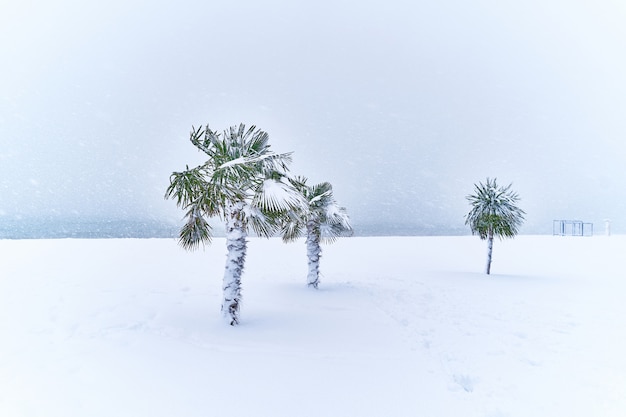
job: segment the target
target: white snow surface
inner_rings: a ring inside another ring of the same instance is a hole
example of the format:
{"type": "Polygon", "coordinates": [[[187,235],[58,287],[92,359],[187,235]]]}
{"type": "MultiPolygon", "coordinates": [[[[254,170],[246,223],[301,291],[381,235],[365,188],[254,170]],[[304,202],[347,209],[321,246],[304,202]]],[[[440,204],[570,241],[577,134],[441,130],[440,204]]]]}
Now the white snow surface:
{"type": "Polygon", "coordinates": [[[244,281],[242,325],[229,328],[220,317],[221,286],[225,257],[224,239],[217,239],[203,251],[187,253],[170,239],[0,241],[0,416],[117,416],[394,416],[523,416],[625,416],[626,412],[626,280],[623,257],[626,252],[626,236],[583,238],[521,235],[513,240],[495,242],[492,276],[482,274],[487,244],[476,237],[461,237],[387,237],[347,238],[323,249],[321,290],[306,288],[306,257],[304,241],[286,245],[278,239],[250,239],[244,281]]]}

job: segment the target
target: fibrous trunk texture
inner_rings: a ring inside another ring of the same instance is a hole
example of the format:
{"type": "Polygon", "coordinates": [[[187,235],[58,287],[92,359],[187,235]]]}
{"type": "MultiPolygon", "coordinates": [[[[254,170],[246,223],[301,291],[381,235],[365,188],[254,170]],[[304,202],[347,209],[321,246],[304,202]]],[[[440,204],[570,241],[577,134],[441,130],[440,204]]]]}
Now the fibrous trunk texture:
{"type": "Polygon", "coordinates": [[[488,238],[488,246],[487,257],[486,270],[486,274],[490,274],[491,265],[492,259],[493,239],[494,239],[493,233],[489,233],[488,238]]]}
{"type": "Polygon", "coordinates": [[[232,206],[227,214],[226,223],[226,231],[227,257],[223,281],[223,294],[222,313],[225,319],[231,325],[239,324],[240,317],[241,297],[241,277],[243,272],[247,246],[246,236],[247,237],[242,210],[243,204],[237,204],[232,206]]]}
{"type": "Polygon", "coordinates": [[[320,235],[320,231],[319,224],[310,220],[307,224],[307,239],[306,239],[308,263],[308,267],[307,286],[317,289],[319,285],[319,260],[321,256],[320,235]]]}

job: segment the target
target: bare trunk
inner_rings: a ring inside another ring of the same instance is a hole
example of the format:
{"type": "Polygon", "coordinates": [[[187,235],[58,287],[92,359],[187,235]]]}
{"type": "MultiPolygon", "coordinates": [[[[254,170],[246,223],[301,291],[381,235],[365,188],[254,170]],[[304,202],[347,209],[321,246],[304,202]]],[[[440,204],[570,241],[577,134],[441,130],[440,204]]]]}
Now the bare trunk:
{"type": "Polygon", "coordinates": [[[307,224],[307,234],[306,243],[307,247],[308,267],[307,285],[316,289],[319,287],[319,260],[321,256],[320,233],[319,225],[313,221],[309,221],[307,224]]]}
{"type": "Polygon", "coordinates": [[[494,239],[493,232],[489,232],[488,237],[488,250],[487,255],[486,274],[488,274],[489,276],[490,272],[492,259],[493,239],[494,239]]]}
{"type": "Polygon", "coordinates": [[[221,309],[224,319],[231,325],[239,324],[239,319],[241,303],[241,277],[243,272],[247,246],[245,225],[243,221],[242,204],[240,203],[230,206],[226,221],[226,241],[228,250],[223,282],[223,301],[221,309]]]}

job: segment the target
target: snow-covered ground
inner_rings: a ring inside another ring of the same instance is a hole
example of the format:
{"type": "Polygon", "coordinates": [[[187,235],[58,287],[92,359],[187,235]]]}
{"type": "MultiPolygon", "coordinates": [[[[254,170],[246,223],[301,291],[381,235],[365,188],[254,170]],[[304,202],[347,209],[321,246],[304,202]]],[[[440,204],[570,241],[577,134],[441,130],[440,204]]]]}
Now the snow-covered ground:
{"type": "Polygon", "coordinates": [[[483,274],[486,242],[469,237],[347,238],[323,249],[321,290],[306,288],[305,242],[287,245],[276,239],[251,239],[244,278],[244,301],[241,326],[231,328],[222,322],[219,311],[225,248],[221,238],[203,251],[188,254],[171,239],[0,241],[0,416],[116,416],[339,416],[485,416],[626,416],[626,287],[626,236],[571,238],[544,236],[520,236],[513,240],[495,242],[491,277],[483,274]]]}

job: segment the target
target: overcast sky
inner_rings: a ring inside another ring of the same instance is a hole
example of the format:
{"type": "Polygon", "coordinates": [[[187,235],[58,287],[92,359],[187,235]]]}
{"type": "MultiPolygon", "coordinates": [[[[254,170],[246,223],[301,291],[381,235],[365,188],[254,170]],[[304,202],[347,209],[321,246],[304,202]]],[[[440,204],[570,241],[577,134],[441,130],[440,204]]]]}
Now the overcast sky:
{"type": "Polygon", "coordinates": [[[428,1],[185,1],[0,0],[0,217],[11,219],[43,215],[52,217],[145,218],[179,220],[183,213],[162,198],[171,172],[201,162],[201,156],[188,141],[190,127],[208,123],[217,131],[242,122],[268,131],[274,152],[294,152],[293,172],[315,181],[331,181],[339,201],[347,207],[355,225],[382,224],[461,228],[469,208],[465,196],[473,191],[473,184],[490,176],[505,184],[512,182],[527,213],[526,233],[550,233],[553,218],[579,218],[602,226],[603,219],[612,218],[615,231],[626,232],[626,4],[620,0],[428,1]]]}

